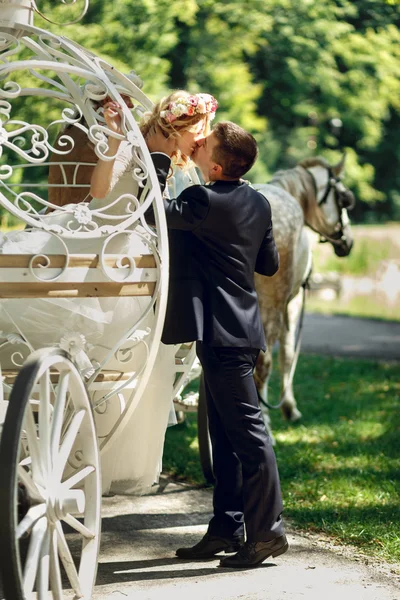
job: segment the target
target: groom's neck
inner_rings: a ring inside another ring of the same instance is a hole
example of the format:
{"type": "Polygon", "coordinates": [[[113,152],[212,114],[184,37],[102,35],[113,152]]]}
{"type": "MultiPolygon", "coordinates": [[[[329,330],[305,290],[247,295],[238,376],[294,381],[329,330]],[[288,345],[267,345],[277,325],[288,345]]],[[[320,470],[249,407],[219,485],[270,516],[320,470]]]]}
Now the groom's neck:
{"type": "Polygon", "coordinates": [[[219,176],[211,176],[209,180],[209,184],[210,183],[217,181],[237,181],[240,179],[238,178],[232,178],[221,175],[219,176]]]}

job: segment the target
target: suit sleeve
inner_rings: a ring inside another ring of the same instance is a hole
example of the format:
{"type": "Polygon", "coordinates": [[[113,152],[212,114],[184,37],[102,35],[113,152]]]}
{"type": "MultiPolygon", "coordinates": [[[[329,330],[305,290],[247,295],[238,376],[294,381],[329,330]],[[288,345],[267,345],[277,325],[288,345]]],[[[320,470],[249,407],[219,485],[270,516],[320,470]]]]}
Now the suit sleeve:
{"type": "Polygon", "coordinates": [[[271,217],[271,210],[268,202],[269,218],[269,224],[258,253],[256,261],[255,271],[260,274],[266,276],[272,276],[279,270],[280,259],[273,235],[273,229],[271,217]]]}
{"type": "MultiPolygon", "coordinates": [[[[207,189],[203,186],[199,185],[195,185],[187,188],[175,199],[170,199],[164,198],[164,205],[167,223],[168,228],[192,231],[197,228],[206,217],[209,210],[209,197],[207,189]]],[[[170,159],[166,155],[159,153],[151,153],[152,158],[162,193],[166,186],[166,180],[170,165],[170,159]]],[[[146,211],[146,218],[150,216],[146,211]]]]}
{"type": "Polygon", "coordinates": [[[171,164],[171,160],[169,156],[163,153],[155,152],[150,154],[155,168],[162,194],[166,187],[166,182],[169,171],[171,164]]]}

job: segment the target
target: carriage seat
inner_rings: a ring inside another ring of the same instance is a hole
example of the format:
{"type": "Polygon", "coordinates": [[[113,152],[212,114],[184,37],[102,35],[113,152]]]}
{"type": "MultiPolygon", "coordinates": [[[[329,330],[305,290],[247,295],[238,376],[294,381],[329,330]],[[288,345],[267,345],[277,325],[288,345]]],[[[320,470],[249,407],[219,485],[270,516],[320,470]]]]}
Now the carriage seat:
{"type": "Polygon", "coordinates": [[[157,279],[157,266],[154,254],[143,254],[133,258],[135,268],[130,268],[128,261],[119,255],[106,255],[102,265],[98,254],[72,254],[68,256],[60,254],[46,254],[46,256],[36,256],[25,254],[0,254],[0,298],[73,298],[139,296],[153,296],[157,279]]]}

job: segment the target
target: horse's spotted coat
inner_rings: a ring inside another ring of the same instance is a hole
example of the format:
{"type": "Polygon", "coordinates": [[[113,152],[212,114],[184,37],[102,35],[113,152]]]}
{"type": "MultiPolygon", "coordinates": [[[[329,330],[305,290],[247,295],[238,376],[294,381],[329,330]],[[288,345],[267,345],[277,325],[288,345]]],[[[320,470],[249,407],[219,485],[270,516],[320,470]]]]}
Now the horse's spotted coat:
{"type": "MultiPolygon", "coordinates": [[[[256,274],[255,279],[261,314],[268,346],[265,354],[260,353],[255,372],[256,384],[262,396],[266,399],[268,382],[272,366],[272,349],[276,341],[280,342],[281,391],[285,393],[282,409],[283,414],[292,421],[299,419],[301,415],[296,406],[290,374],[295,352],[295,332],[301,309],[304,291],[302,285],[311,270],[311,245],[304,225],[308,224],[322,232],[329,233],[340,217],[332,193],[323,206],[318,206],[318,198],[322,196],[327,185],[329,165],[325,160],[317,157],[302,162],[294,169],[277,172],[270,184],[257,184],[253,186],[269,200],[271,206],[274,236],[280,255],[280,269],[273,277],[266,277],[256,274]]],[[[338,177],[343,167],[343,161],[331,169],[338,177]]]]}

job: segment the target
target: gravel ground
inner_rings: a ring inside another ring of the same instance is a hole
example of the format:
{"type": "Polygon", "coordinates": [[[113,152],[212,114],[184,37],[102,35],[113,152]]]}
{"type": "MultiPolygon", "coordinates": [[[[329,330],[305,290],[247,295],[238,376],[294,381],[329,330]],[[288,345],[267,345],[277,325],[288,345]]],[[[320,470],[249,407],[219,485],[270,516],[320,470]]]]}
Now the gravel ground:
{"type": "Polygon", "coordinates": [[[351,548],[337,545],[325,537],[299,534],[288,525],[287,530],[291,550],[284,555],[267,561],[256,570],[238,571],[218,568],[218,559],[201,562],[180,561],[173,556],[178,546],[197,542],[205,531],[211,512],[211,489],[196,489],[168,482],[162,492],[140,498],[116,496],[103,499],[103,535],[97,584],[92,600],[102,600],[114,598],[136,598],[142,600],[160,600],[166,598],[200,600],[322,600],[398,600],[400,596],[400,578],[394,565],[372,561],[351,548]]]}
{"type": "MultiPolygon", "coordinates": [[[[290,545],[289,552],[276,559],[269,559],[257,569],[240,571],[218,568],[218,559],[198,562],[177,560],[174,555],[176,547],[197,542],[204,532],[211,514],[212,500],[211,489],[197,489],[165,480],[152,494],[144,497],[115,496],[103,498],[103,529],[97,581],[92,598],[96,600],[136,599],[141,600],[346,600],[398,600],[400,596],[400,575],[399,566],[371,560],[350,547],[343,547],[320,535],[305,535],[295,531],[287,523],[287,534],[290,545]]],[[[72,591],[65,589],[64,598],[72,599],[72,591]]]]}
{"type": "Polygon", "coordinates": [[[143,600],[160,600],[165,598],[198,600],[334,600],[398,600],[400,596],[399,566],[371,560],[350,547],[337,545],[326,537],[300,534],[287,525],[290,551],[277,559],[269,559],[256,570],[238,571],[218,568],[218,560],[197,562],[181,561],[174,557],[175,549],[182,545],[196,543],[205,531],[212,510],[211,489],[195,489],[169,482],[157,493],[142,498],[118,496],[103,499],[103,534],[97,583],[92,600],[132,598],[143,600]]]}

